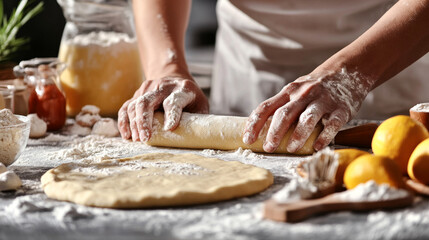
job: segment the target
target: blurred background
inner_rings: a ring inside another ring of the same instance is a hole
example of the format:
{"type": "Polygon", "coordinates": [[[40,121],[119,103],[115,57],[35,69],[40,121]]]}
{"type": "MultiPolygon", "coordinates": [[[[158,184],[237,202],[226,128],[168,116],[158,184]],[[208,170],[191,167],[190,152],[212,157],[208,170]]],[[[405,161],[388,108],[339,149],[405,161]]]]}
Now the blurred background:
{"type": "MultiPolygon", "coordinates": [[[[28,37],[31,39],[27,49],[21,52],[17,58],[12,61],[14,62],[39,57],[57,57],[65,21],[61,8],[55,0],[37,0],[32,4],[36,5],[39,2],[44,1],[43,11],[37,15],[21,28],[19,35],[21,37],[28,37]]],[[[189,27],[186,36],[186,42],[187,56],[190,61],[201,62],[211,62],[212,60],[215,37],[217,26],[215,9],[216,5],[216,0],[200,0],[192,2],[192,9],[189,23],[189,27]]],[[[5,14],[9,16],[14,8],[19,4],[19,1],[13,0],[3,0],[5,14]]]]}

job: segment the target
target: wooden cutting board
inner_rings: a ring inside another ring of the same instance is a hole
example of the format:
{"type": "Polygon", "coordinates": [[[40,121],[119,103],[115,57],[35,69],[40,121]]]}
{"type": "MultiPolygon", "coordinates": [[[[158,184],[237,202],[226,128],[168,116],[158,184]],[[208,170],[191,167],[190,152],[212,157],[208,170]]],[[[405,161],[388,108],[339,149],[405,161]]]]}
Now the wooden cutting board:
{"type": "Polygon", "coordinates": [[[413,203],[414,195],[409,193],[407,197],[389,200],[377,201],[367,201],[355,202],[340,200],[335,194],[331,194],[323,198],[308,200],[304,200],[288,204],[281,204],[272,199],[268,200],[264,203],[264,218],[284,222],[297,222],[302,221],[311,217],[317,215],[341,211],[366,211],[378,209],[385,209],[400,208],[409,206],[413,203]]]}

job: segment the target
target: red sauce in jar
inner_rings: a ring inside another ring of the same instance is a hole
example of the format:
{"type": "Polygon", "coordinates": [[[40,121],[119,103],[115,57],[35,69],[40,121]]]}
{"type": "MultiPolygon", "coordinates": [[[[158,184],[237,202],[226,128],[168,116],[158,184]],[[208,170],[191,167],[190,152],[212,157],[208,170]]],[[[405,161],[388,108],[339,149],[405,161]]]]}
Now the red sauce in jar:
{"type": "Polygon", "coordinates": [[[38,83],[31,93],[29,97],[29,112],[37,114],[39,118],[43,119],[47,124],[47,131],[59,130],[65,125],[66,117],[66,100],[63,94],[57,87],[54,83],[46,84],[38,83]]]}

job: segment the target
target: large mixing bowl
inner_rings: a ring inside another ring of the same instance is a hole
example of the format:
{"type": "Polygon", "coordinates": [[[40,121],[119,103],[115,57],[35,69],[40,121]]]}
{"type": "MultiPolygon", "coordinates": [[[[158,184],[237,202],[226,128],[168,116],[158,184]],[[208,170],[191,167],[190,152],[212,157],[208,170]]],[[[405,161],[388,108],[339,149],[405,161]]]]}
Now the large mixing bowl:
{"type": "Polygon", "coordinates": [[[17,124],[13,125],[4,126],[0,126],[0,162],[7,166],[11,164],[17,160],[25,148],[29,137],[30,129],[30,125],[31,123],[28,117],[25,116],[15,115],[22,123],[17,124]]]}

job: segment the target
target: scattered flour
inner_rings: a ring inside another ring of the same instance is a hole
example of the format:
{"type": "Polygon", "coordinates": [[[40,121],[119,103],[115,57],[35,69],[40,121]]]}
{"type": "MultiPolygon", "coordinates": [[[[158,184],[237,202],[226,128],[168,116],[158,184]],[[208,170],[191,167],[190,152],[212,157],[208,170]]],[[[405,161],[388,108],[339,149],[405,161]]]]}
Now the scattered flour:
{"type": "Polygon", "coordinates": [[[97,165],[91,164],[86,165],[84,164],[71,164],[67,165],[71,168],[70,172],[75,173],[79,173],[102,176],[109,176],[117,174],[121,174],[127,171],[137,171],[152,168],[157,168],[162,170],[162,172],[156,174],[165,174],[188,175],[200,175],[199,171],[209,171],[202,167],[195,164],[183,163],[178,163],[167,161],[143,161],[133,160],[131,161],[111,161],[103,162],[97,165]]]}
{"type": "MultiPolygon", "coordinates": [[[[97,162],[110,159],[127,157],[139,154],[150,147],[140,142],[131,142],[117,138],[108,138],[96,135],[90,135],[85,137],[76,139],[66,144],[68,148],[53,152],[48,155],[48,159],[52,161],[57,161],[68,162],[72,161],[97,162]]],[[[70,137],[65,139],[70,140],[70,137]]]]}
{"type": "Polygon", "coordinates": [[[317,187],[310,183],[308,180],[300,178],[294,178],[288,183],[279,191],[272,196],[272,197],[276,202],[281,203],[290,203],[305,199],[311,198],[311,196],[317,192],[317,187]]]}
{"type": "Polygon", "coordinates": [[[257,160],[264,159],[264,156],[259,154],[257,154],[253,152],[249,149],[242,149],[240,146],[234,153],[233,151],[233,155],[235,155],[239,157],[242,157],[248,159],[257,160]]]}
{"type": "Polygon", "coordinates": [[[342,200],[347,201],[373,201],[390,200],[394,199],[401,198],[408,196],[410,194],[406,190],[393,188],[386,184],[378,185],[375,181],[371,180],[365,183],[360,184],[354,188],[337,194],[335,195],[342,200]]]}

